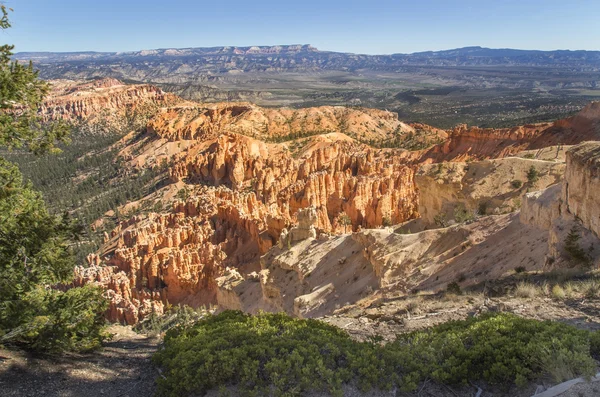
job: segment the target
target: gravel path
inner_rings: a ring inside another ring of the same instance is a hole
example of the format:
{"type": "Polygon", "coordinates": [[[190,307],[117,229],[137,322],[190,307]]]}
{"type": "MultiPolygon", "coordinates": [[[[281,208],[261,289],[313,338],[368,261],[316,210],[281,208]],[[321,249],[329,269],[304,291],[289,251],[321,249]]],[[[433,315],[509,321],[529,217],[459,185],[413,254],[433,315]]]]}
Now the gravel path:
{"type": "Polygon", "coordinates": [[[155,389],[155,379],[158,373],[151,363],[150,357],[156,351],[159,341],[155,338],[150,338],[137,334],[127,327],[113,326],[108,330],[116,336],[101,349],[89,354],[69,354],[65,356],[37,356],[17,350],[0,349],[0,396],[58,396],[62,397],[89,396],[124,397],[153,396],[155,389]]]}

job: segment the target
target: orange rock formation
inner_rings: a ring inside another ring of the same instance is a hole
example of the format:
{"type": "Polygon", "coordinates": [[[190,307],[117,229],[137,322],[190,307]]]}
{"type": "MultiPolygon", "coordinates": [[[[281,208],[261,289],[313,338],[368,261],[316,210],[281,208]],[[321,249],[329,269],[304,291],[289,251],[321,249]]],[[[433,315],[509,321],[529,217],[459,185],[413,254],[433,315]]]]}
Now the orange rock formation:
{"type": "Polygon", "coordinates": [[[133,167],[145,167],[167,162],[169,185],[163,189],[186,189],[187,193],[178,199],[164,199],[169,211],[138,216],[120,224],[101,250],[89,258],[89,267],[76,268],[75,285],[96,281],[107,288],[111,304],[108,316],[112,320],[133,324],[153,312],[161,313],[167,304],[186,303],[194,306],[219,302],[217,279],[222,276],[260,270],[259,258],[277,243],[282,231],[297,223],[297,212],[303,208],[314,207],[316,233],[341,233],[347,229],[374,228],[387,223],[399,223],[418,216],[418,189],[413,180],[416,169],[423,162],[475,159],[506,156],[530,147],[550,128],[557,125],[543,124],[496,130],[459,127],[448,133],[423,125],[413,126],[400,122],[395,115],[381,110],[326,107],[293,110],[289,109],[265,109],[246,103],[204,105],[185,103],[174,107],[162,109],[148,122],[144,147],[123,153],[133,167]],[[375,149],[355,140],[386,139],[428,128],[445,142],[420,152],[410,152],[400,149],[375,149]]]}

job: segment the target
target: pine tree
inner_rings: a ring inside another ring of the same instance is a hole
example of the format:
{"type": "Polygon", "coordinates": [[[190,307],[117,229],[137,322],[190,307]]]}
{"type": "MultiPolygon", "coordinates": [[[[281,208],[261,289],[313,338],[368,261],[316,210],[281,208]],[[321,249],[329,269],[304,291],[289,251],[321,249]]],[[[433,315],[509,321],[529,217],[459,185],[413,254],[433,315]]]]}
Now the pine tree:
{"type": "Polygon", "coordinates": [[[584,264],[588,264],[590,259],[589,257],[581,247],[579,241],[581,237],[579,233],[578,228],[574,225],[570,230],[564,242],[564,248],[571,258],[580,263],[584,264]]]}
{"type": "MultiPolygon", "coordinates": [[[[40,194],[32,189],[29,183],[25,183],[17,167],[0,156],[0,343],[17,343],[38,350],[84,350],[98,346],[103,336],[103,313],[106,303],[100,290],[94,287],[72,288],[65,291],[53,288],[57,285],[65,285],[70,282],[75,264],[69,245],[80,230],[66,216],[58,218],[49,214],[40,194]]],[[[0,146],[10,149],[24,149],[37,154],[56,150],[57,142],[67,140],[68,128],[63,124],[42,124],[37,114],[38,106],[48,90],[48,84],[37,79],[38,74],[31,65],[23,66],[11,60],[13,46],[3,44],[0,48],[0,146]]],[[[0,30],[10,27],[7,7],[1,6],[0,30]]]]}

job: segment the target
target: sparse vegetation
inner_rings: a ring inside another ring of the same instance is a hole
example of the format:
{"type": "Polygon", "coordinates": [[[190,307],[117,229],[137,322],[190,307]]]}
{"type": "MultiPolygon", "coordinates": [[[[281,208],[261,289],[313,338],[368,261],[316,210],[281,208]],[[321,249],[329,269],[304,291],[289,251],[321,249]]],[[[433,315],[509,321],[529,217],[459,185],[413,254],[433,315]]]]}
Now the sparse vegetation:
{"type": "Polygon", "coordinates": [[[557,284],[553,286],[551,292],[553,298],[558,300],[562,300],[566,298],[566,295],[565,290],[559,285],[557,284]]]}
{"type": "Polygon", "coordinates": [[[462,293],[462,291],[458,282],[452,282],[447,285],[446,292],[452,294],[457,295],[461,295],[462,293]]]}
{"type": "Polygon", "coordinates": [[[519,282],[516,286],[515,290],[514,292],[515,296],[522,298],[533,298],[537,296],[538,294],[538,289],[535,285],[525,282],[519,282]]]}
{"type": "Polygon", "coordinates": [[[506,313],[480,316],[463,321],[454,321],[426,330],[400,335],[396,341],[385,345],[372,341],[362,342],[354,341],[342,330],[318,321],[294,319],[284,314],[261,314],[254,317],[238,312],[225,312],[205,319],[191,326],[174,328],[166,333],[164,348],[155,355],[154,360],[163,370],[164,378],[158,378],[159,395],[170,396],[200,395],[224,385],[237,385],[243,394],[260,395],[299,396],[310,390],[327,392],[341,397],[343,384],[354,383],[362,390],[399,387],[403,390],[414,390],[427,379],[450,385],[482,380],[505,387],[511,384],[521,386],[544,375],[553,377],[556,382],[574,376],[591,376],[596,367],[591,355],[596,353],[600,344],[598,336],[561,323],[530,320],[506,313]]]}
{"type": "Polygon", "coordinates": [[[347,231],[347,227],[350,226],[351,228],[352,224],[352,221],[349,215],[348,215],[344,212],[342,212],[338,217],[338,222],[342,225],[344,226],[344,233],[348,232],[347,231]]]}
{"type": "Polygon", "coordinates": [[[190,326],[211,313],[206,307],[202,307],[195,309],[185,305],[178,305],[176,306],[170,306],[163,315],[158,315],[154,312],[139,323],[135,325],[134,330],[141,333],[151,335],[156,335],[165,332],[170,329],[176,327],[185,327],[190,326]]]}
{"type": "Polygon", "coordinates": [[[523,183],[521,180],[514,180],[511,182],[511,186],[516,189],[518,189],[522,187],[523,183]]]}
{"type": "Polygon", "coordinates": [[[457,223],[462,223],[473,220],[475,215],[464,206],[460,205],[455,207],[454,212],[454,218],[457,223]]]}
{"type": "Polygon", "coordinates": [[[448,222],[446,219],[446,214],[444,213],[439,213],[434,216],[434,221],[435,225],[441,228],[449,227],[448,226],[448,222]]]}
{"type": "Polygon", "coordinates": [[[520,273],[524,273],[526,270],[527,269],[523,266],[519,266],[515,268],[515,273],[519,274],[520,273]]]}
{"type": "Polygon", "coordinates": [[[539,171],[532,165],[527,172],[526,177],[527,175],[527,179],[530,184],[535,184],[539,179],[539,171]]]}

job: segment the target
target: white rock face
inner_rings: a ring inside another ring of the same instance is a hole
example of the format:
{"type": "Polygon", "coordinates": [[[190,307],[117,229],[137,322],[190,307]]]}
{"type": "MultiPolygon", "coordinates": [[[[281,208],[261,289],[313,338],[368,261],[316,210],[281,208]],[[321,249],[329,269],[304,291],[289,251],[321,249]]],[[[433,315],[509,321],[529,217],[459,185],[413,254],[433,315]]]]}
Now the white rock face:
{"type": "Polygon", "coordinates": [[[580,237],[578,244],[589,256],[590,261],[594,263],[599,262],[600,256],[600,142],[586,142],[575,146],[568,150],[566,156],[566,167],[563,181],[544,190],[526,194],[523,201],[520,217],[521,222],[549,231],[548,244],[548,257],[553,264],[556,259],[569,261],[569,255],[564,251],[565,239],[571,230],[576,231],[580,237]]]}
{"type": "Polygon", "coordinates": [[[561,206],[562,183],[558,183],[540,191],[528,193],[524,196],[521,208],[520,217],[521,222],[544,229],[550,229],[553,221],[560,216],[561,206]]]}
{"type": "Polygon", "coordinates": [[[279,241],[279,248],[284,249],[296,242],[311,239],[315,239],[317,236],[317,232],[315,226],[318,222],[318,217],[316,209],[312,206],[307,208],[301,209],[297,212],[298,225],[290,229],[289,232],[285,229],[281,233],[279,241]]]}
{"type": "Polygon", "coordinates": [[[567,205],[567,211],[580,220],[584,227],[595,233],[596,237],[600,237],[600,143],[596,142],[587,142],[576,146],[567,152],[567,167],[565,173],[565,179],[562,198],[567,205]]]}

